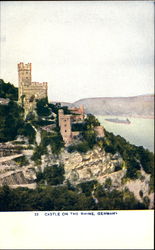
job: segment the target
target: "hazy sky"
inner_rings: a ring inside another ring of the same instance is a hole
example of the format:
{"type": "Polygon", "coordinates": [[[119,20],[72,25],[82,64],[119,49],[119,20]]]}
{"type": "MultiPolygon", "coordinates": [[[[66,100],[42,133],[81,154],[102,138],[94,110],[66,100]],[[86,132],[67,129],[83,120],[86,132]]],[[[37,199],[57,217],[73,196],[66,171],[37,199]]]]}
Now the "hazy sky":
{"type": "Polygon", "coordinates": [[[0,75],[5,81],[9,81],[17,86],[18,84],[17,63],[22,62],[27,63],[32,61],[32,81],[48,81],[48,88],[49,100],[54,101],[67,101],[72,102],[82,98],[93,97],[116,96],[128,96],[153,93],[154,78],[154,54],[153,50],[154,42],[154,26],[153,1],[127,1],[123,2],[109,1],[111,2],[101,1],[54,2],[46,1],[29,2],[17,1],[1,1],[1,54],[0,75]]]}

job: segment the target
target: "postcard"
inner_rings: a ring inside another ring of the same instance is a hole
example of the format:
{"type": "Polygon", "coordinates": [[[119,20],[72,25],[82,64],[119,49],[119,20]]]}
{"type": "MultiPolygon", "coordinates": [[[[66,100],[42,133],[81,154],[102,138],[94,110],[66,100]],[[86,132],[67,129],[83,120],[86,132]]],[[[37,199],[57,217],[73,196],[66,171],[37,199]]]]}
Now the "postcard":
{"type": "Polygon", "coordinates": [[[1,15],[0,98],[0,219],[1,223],[0,236],[0,249],[153,249],[154,175],[154,31],[154,1],[1,1],[0,6],[1,15]]]}

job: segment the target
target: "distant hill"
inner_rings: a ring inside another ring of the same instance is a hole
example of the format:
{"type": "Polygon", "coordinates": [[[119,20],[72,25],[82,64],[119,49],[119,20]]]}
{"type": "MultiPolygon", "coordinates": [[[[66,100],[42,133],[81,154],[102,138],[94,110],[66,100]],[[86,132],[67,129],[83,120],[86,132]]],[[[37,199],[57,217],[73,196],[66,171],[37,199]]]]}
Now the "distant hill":
{"type": "Polygon", "coordinates": [[[84,105],[86,113],[91,113],[95,115],[108,115],[117,116],[136,117],[153,118],[154,114],[154,95],[149,94],[151,95],[145,95],[130,97],[111,97],[87,98],[79,100],[71,104],[68,104],[68,106],[77,106],[84,105]]]}

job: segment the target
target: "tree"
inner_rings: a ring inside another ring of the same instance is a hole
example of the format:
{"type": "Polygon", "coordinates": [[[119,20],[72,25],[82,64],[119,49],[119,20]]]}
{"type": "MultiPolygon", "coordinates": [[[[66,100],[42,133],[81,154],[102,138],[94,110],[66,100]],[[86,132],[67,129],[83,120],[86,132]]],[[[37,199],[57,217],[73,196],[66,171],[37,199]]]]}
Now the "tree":
{"type": "Polygon", "coordinates": [[[48,185],[55,185],[62,184],[64,180],[64,169],[62,165],[51,165],[53,166],[49,166],[45,168],[43,174],[44,178],[47,182],[48,185]]]}
{"type": "Polygon", "coordinates": [[[61,135],[59,131],[55,131],[55,133],[51,133],[44,131],[43,130],[41,137],[42,137],[41,144],[43,147],[47,147],[49,144],[51,147],[51,149],[54,154],[58,154],[63,146],[64,146],[64,143],[61,135]]]}
{"type": "Polygon", "coordinates": [[[96,127],[94,126],[99,126],[100,124],[100,123],[97,118],[93,115],[91,114],[87,114],[87,118],[85,120],[86,123],[89,128],[96,127]]]}
{"type": "Polygon", "coordinates": [[[105,181],[104,186],[107,190],[111,190],[110,189],[112,185],[112,181],[111,178],[107,178],[105,181]]]}
{"type": "Polygon", "coordinates": [[[23,126],[19,128],[18,133],[19,135],[23,135],[27,137],[28,137],[30,145],[31,143],[32,145],[35,141],[35,138],[36,132],[30,123],[23,123],[23,126]]]}
{"type": "Polygon", "coordinates": [[[9,83],[5,83],[4,80],[0,79],[0,98],[9,98],[11,100],[17,101],[18,99],[18,88],[17,88],[13,85],[9,83]]]}
{"type": "Polygon", "coordinates": [[[11,101],[6,105],[0,105],[0,122],[0,142],[6,142],[4,141],[14,140],[15,138],[18,134],[18,129],[22,126],[23,122],[23,110],[16,102],[12,101],[11,101]]]}
{"type": "Polygon", "coordinates": [[[84,192],[86,196],[91,196],[91,192],[93,191],[94,187],[95,184],[96,186],[97,182],[98,181],[93,180],[91,181],[89,181],[81,183],[78,185],[82,190],[83,194],[84,192]]]}
{"type": "Polygon", "coordinates": [[[37,100],[36,109],[38,116],[44,116],[42,117],[46,116],[49,116],[51,113],[50,108],[48,106],[48,102],[47,98],[45,98],[37,100]]]}

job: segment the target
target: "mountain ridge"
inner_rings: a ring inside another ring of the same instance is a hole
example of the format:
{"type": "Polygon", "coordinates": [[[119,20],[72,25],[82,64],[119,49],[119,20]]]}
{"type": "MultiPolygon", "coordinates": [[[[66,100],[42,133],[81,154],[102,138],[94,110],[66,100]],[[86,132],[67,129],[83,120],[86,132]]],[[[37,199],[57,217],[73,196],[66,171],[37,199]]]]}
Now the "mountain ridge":
{"type": "Polygon", "coordinates": [[[70,107],[83,105],[86,113],[91,113],[95,115],[102,115],[123,116],[134,117],[149,118],[153,118],[154,116],[154,94],[147,94],[145,95],[134,96],[126,97],[100,97],[84,98],[74,102],[73,103],[61,102],[62,105],[66,104],[65,105],[70,107]]]}

